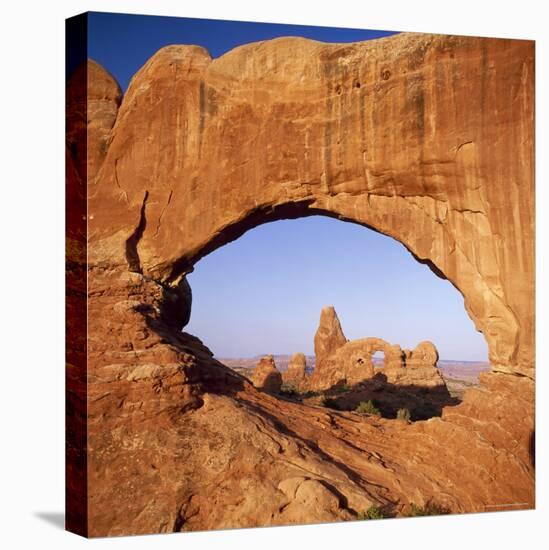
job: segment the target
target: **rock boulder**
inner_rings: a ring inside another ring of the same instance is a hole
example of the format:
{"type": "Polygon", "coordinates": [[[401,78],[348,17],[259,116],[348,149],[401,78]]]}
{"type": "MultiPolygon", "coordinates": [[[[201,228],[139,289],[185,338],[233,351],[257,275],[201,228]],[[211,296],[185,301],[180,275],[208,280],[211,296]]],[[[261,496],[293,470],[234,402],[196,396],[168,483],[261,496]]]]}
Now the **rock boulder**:
{"type": "Polygon", "coordinates": [[[282,377],[276,366],[274,359],[272,355],[268,355],[261,358],[258,362],[254,370],[252,377],[253,384],[257,388],[270,393],[277,393],[280,391],[282,384],[282,377]]]}

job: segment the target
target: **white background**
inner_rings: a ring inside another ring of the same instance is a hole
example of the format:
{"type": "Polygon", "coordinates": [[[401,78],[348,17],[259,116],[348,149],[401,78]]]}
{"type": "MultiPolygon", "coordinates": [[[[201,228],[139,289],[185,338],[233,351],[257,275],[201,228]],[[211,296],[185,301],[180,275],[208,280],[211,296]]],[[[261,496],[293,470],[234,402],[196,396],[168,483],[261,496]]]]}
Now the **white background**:
{"type": "Polygon", "coordinates": [[[246,2],[238,0],[189,2],[160,0],[106,0],[38,2],[5,0],[0,18],[0,172],[1,180],[0,203],[0,344],[0,422],[0,545],[4,548],[80,548],[86,545],[109,548],[272,548],[357,549],[396,548],[447,549],[460,548],[538,548],[547,544],[549,516],[547,473],[547,406],[544,399],[548,388],[546,290],[547,262],[546,258],[547,154],[548,51],[546,1],[446,1],[389,0],[376,2],[343,0],[329,2],[288,0],[246,2]],[[537,511],[296,527],[242,530],[94,540],[90,542],[61,530],[64,493],[64,18],[88,10],[337,26],[537,39],[537,273],[538,324],[537,511]]]}

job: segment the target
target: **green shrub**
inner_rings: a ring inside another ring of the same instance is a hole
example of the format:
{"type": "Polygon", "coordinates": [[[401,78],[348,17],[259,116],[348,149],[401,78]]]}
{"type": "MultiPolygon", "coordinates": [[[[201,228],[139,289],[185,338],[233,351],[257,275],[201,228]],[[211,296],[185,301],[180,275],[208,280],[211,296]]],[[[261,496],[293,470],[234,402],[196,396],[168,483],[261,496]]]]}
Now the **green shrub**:
{"type": "Polygon", "coordinates": [[[340,407],[336,400],[332,398],[324,397],[322,399],[322,406],[338,410],[340,409],[340,407]]]}
{"type": "Polygon", "coordinates": [[[357,517],[357,519],[362,520],[380,519],[384,519],[385,516],[378,506],[373,505],[368,508],[367,512],[360,512],[357,517]]]}
{"type": "Polygon", "coordinates": [[[451,512],[446,508],[433,503],[428,503],[422,507],[415,504],[411,503],[409,516],[412,517],[426,516],[443,515],[449,514],[451,512]]]}
{"type": "Polygon", "coordinates": [[[371,399],[366,402],[362,402],[356,407],[355,412],[362,414],[375,415],[379,416],[381,415],[379,410],[372,399],[371,399]]]}
{"type": "Polygon", "coordinates": [[[344,384],[342,385],[333,387],[332,390],[332,392],[336,394],[340,394],[348,392],[352,390],[352,388],[346,384],[344,384]]]}
{"type": "Polygon", "coordinates": [[[411,414],[408,408],[402,408],[397,411],[397,413],[396,418],[402,420],[409,422],[411,421],[411,414]]]}
{"type": "Polygon", "coordinates": [[[294,384],[290,383],[283,383],[281,389],[279,393],[285,397],[294,398],[300,395],[300,393],[294,384]]]}

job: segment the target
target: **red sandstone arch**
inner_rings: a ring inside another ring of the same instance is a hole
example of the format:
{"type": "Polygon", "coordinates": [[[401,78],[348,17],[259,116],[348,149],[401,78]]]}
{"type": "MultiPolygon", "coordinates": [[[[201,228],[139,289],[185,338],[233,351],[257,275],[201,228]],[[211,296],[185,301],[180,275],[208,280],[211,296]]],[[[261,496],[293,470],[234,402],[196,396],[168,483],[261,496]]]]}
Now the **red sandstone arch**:
{"type": "MultiPolygon", "coordinates": [[[[533,43],[525,41],[405,34],[364,43],[336,45],[289,37],[240,47],[213,61],[204,49],[194,46],[170,46],[157,52],[134,77],[119,110],[113,130],[105,129],[109,145],[97,177],[91,182],[89,258],[93,266],[126,266],[171,285],[200,258],[258,224],[273,220],[321,213],[365,225],[401,241],[416,258],[453,283],[464,296],[466,309],[487,341],[494,369],[533,376],[533,43]]],[[[113,94],[106,87],[102,98],[107,105],[113,94]]]]}
{"type": "Polygon", "coordinates": [[[135,75],[119,109],[120,91],[111,76],[93,62],[88,67],[88,95],[68,93],[68,197],[75,202],[68,216],[68,313],[87,310],[86,318],[68,315],[71,348],[67,364],[69,525],[93,536],[344,520],[375,503],[401,516],[409,505],[435,501],[457,512],[497,510],[514,502],[517,508],[534,507],[533,306],[533,42],[405,34],[365,43],[337,45],[298,39],[282,39],[244,46],[212,61],[203,48],[173,45],[160,51],[135,75]],[[481,374],[482,388],[467,391],[460,406],[444,408],[441,417],[408,425],[384,419],[358,420],[343,412],[337,416],[263,394],[215,360],[199,340],[178,330],[186,317],[177,308],[188,300],[186,286],[177,281],[200,257],[261,222],[319,212],[365,225],[401,241],[416,257],[447,278],[463,293],[468,311],[488,341],[494,372],[481,374]],[[82,220],[85,213],[84,184],[88,193],[87,227],[82,220]],[[303,509],[307,497],[318,505],[303,509]]]}

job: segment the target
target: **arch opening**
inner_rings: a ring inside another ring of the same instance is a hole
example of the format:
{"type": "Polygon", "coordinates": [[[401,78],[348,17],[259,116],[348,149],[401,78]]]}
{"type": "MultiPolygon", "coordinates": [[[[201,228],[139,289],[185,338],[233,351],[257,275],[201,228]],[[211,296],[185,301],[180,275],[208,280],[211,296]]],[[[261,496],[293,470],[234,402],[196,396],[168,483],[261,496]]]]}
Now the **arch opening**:
{"type": "Polygon", "coordinates": [[[373,363],[374,368],[378,370],[382,370],[385,366],[385,354],[383,350],[377,350],[379,351],[374,351],[371,356],[371,359],[373,363]]]}
{"type": "MultiPolygon", "coordinates": [[[[442,351],[441,374],[449,359],[454,366],[454,376],[460,363],[462,372],[470,371],[469,379],[474,379],[479,371],[488,369],[486,342],[474,328],[464,309],[461,295],[446,281],[433,276],[424,266],[414,260],[400,243],[378,232],[326,216],[319,215],[262,224],[233,242],[204,257],[187,278],[193,290],[193,310],[190,322],[185,331],[200,337],[222,363],[249,377],[262,358],[273,355],[274,366],[282,372],[281,390],[295,390],[295,384],[285,384],[285,374],[298,353],[304,354],[306,374],[312,375],[319,364],[312,347],[320,309],[328,303],[336,305],[349,343],[369,340],[367,348],[352,356],[363,376],[371,368],[380,381],[400,360],[405,366],[404,348],[411,350],[424,340],[433,340],[442,351]],[[460,347],[454,343],[465,337],[469,339],[460,347]]],[[[355,386],[358,379],[349,378],[346,387],[355,386]]],[[[444,404],[454,403],[449,398],[444,404]]]]}

